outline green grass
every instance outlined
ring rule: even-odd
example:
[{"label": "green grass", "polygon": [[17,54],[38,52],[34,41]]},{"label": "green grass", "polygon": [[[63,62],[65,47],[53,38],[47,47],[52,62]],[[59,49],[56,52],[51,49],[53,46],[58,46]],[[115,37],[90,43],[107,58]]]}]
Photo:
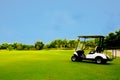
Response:
[{"label": "green grass", "polygon": [[118,58],[113,61],[103,65],[104,64],[96,64],[92,62],[71,62],[71,60],[70,59],[73,53],[73,50],[43,50],[39,51],[0,51],[0,80],[120,80],[120,58]]}]

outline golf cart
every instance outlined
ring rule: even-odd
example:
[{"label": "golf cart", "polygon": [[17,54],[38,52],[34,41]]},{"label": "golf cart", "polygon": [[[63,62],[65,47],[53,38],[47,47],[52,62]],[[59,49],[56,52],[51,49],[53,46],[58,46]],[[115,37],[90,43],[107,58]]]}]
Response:
[{"label": "golf cart", "polygon": [[[114,59],[112,58],[111,58],[106,54],[103,53],[104,49],[103,46],[104,36],[98,35],[94,35],[96,36],[78,36],[78,43],[76,47],[75,51],[72,57],[71,58],[71,59],[74,63],[75,61],[90,60],[94,61],[98,64],[105,63],[108,61],[112,61]],[[97,46],[96,44],[94,48],[92,48],[93,49],[89,51],[87,50],[91,48],[90,46],[89,48],[86,44],[86,40],[90,41],[88,40],[93,39],[97,40]],[[84,52],[88,51],[87,54]],[[79,40],[82,39],[82,41]]]}]

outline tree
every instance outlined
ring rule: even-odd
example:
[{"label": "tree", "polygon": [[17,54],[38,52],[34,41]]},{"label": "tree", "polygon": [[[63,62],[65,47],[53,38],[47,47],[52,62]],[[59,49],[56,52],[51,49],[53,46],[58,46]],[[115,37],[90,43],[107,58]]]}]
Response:
[{"label": "tree", "polygon": [[7,49],[9,45],[8,43],[2,43],[1,45],[1,49]]},{"label": "tree", "polygon": [[23,48],[22,43],[17,43],[16,45],[16,49],[19,50],[23,50]]},{"label": "tree", "polygon": [[90,39],[92,40],[88,40],[86,43],[86,46],[91,47],[95,48],[94,47],[96,46],[95,41],[94,39]]},{"label": "tree", "polygon": [[114,32],[112,32],[108,34],[105,38],[104,44],[106,45],[103,45],[107,48],[120,48],[120,30],[117,31],[113,33]]},{"label": "tree", "polygon": [[7,48],[9,51],[14,49],[12,44],[9,44]]},{"label": "tree", "polygon": [[17,43],[19,42],[14,42],[12,45],[15,50],[17,47]]},{"label": "tree", "polygon": [[34,45],[23,44],[22,47],[23,45],[23,50],[35,50],[36,49]]},{"label": "tree", "polygon": [[58,39],[54,40],[49,44],[50,49],[51,48],[62,48],[62,40]]},{"label": "tree", "polygon": [[37,41],[36,40],[35,45],[36,50],[40,50],[43,49],[44,43],[41,41]]},{"label": "tree", "polygon": [[65,39],[63,40],[62,41],[62,47],[65,48],[67,47],[67,40]]},{"label": "tree", "polygon": [[120,49],[120,29],[114,33],[116,33],[116,47],[117,45]]},{"label": "tree", "polygon": [[68,40],[67,47],[70,48],[75,48],[77,43],[79,42],[76,40]]}]

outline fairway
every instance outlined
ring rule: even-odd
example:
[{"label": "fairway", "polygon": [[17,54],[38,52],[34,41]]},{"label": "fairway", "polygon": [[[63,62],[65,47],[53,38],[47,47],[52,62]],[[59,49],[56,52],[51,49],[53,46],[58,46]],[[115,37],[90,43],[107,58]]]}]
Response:
[{"label": "fairway", "polygon": [[92,62],[71,62],[71,60],[70,59],[74,51],[72,50],[43,50],[39,51],[0,51],[0,80],[120,80],[120,58],[118,58],[111,62],[109,62],[106,64],[96,64]]}]

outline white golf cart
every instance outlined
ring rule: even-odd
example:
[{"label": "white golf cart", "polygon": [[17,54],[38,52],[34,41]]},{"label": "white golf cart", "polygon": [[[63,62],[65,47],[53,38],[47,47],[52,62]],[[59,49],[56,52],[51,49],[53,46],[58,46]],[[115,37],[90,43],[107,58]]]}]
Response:
[{"label": "white golf cart", "polygon": [[[94,61],[98,64],[105,63],[108,61],[112,61],[114,59],[112,58],[111,58],[106,54],[103,53],[104,50],[103,47],[104,36],[98,35],[94,35],[96,36],[78,36],[78,43],[76,47],[75,51],[72,57],[71,58],[71,59],[74,63],[75,61],[90,60]],[[86,53],[88,54],[85,55],[86,49],[88,52],[87,48],[88,50],[88,46],[86,46],[86,39],[91,39],[92,38],[98,40],[98,45],[93,49],[95,50],[91,49],[93,50]],[[85,39],[83,40],[80,44],[80,39]]]}]

